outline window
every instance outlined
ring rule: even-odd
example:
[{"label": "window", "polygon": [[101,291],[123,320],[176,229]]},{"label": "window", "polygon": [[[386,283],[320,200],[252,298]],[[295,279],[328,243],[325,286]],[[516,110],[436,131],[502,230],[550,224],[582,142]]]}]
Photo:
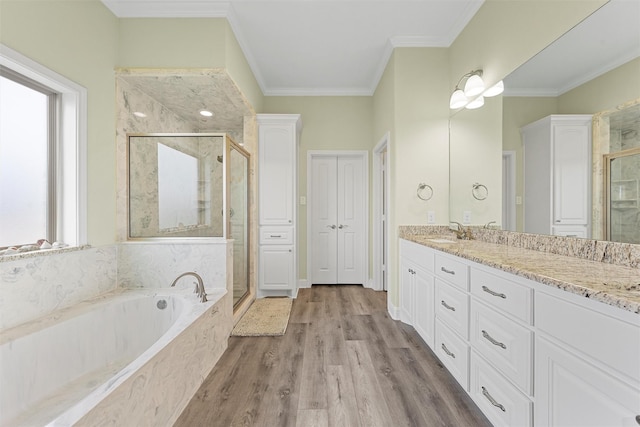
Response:
[{"label": "window", "polygon": [[14,51],[0,44],[0,248],[35,243],[40,239],[63,242],[73,246],[86,245],[86,89]]},{"label": "window", "polygon": [[0,247],[34,243],[43,237],[52,242],[56,240],[55,215],[55,171],[57,94],[49,89],[4,67],[0,68]]}]

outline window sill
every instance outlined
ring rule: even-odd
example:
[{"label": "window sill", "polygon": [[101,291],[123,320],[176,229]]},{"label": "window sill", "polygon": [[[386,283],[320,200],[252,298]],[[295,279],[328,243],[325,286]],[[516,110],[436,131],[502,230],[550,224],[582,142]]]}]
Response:
[{"label": "window sill", "polygon": [[0,263],[13,261],[30,258],[35,258],[47,256],[55,255],[63,253],[72,252],[83,250],[91,248],[91,245],[83,245],[81,246],[71,246],[63,248],[55,249],[44,249],[26,252],[4,255],[0,255]]}]

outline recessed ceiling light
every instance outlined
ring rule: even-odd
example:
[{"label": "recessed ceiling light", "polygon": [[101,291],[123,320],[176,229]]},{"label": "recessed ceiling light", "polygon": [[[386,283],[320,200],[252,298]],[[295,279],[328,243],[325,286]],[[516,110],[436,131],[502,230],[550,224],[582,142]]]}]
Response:
[{"label": "recessed ceiling light", "polygon": [[207,117],[212,117],[213,115],[213,113],[207,110],[202,110],[198,113],[200,113],[200,115]]},{"label": "recessed ceiling light", "polygon": [[143,118],[146,117],[146,114],[142,112],[136,111],[134,113],[133,111],[133,115],[137,117]]}]

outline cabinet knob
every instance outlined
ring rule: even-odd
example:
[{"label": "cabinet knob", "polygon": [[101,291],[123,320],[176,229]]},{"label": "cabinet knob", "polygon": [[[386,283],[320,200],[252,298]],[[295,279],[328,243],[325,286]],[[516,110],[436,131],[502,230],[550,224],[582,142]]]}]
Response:
[{"label": "cabinet knob", "polygon": [[636,415],[635,419],[638,424],[639,426],[640,424],[640,415]]}]

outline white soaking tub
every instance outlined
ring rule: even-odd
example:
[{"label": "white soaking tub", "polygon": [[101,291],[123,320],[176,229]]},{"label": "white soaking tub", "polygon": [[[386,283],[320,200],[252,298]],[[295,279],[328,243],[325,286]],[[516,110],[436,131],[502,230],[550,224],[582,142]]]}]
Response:
[{"label": "white soaking tub", "polygon": [[[189,360],[188,355],[199,354],[183,343],[196,342],[205,329],[205,335],[216,335],[210,331],[219,331],[216,343],[201,343],[203,348],[226,347],[227,329],[222,301],[226,292],[208,295],[209,301],[202,304],[190,290],[177,290],[172,288],[117,291],[0,333],[0,426],[43,426],[98,425],[127,425],[137,419],[160,422],[175,420],[184,406],[180,401],[188,400],[216,361],[204,360],[201,366],[188,366],[199,361]],[[173,396],[170,402],[159,402],[157,395]],[[168,390],[157,389],[163,384],[156,384],[160,377]],[[152,378],[146,370],[151,369],[157,378]],[[176,389],[183,395],[174,396]],[[156,414],[148,418],[149,410]]]}]

